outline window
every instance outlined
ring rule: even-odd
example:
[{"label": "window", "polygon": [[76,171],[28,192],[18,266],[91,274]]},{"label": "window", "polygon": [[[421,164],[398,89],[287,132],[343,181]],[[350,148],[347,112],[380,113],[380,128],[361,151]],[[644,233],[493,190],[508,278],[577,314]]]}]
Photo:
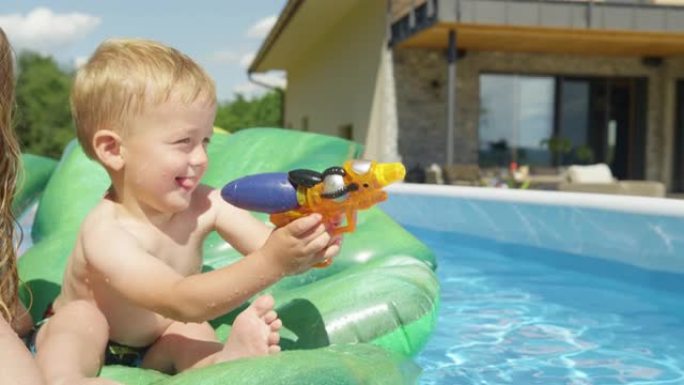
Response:
[{"label": "window", "polygon": [[482,74],[480,78],[479,161],[481,167],[505,167],[512,162],[540,167],[603,162],[608,164],[616,178],[643,179],[644,169],[647,96],[647,79],[635,77],[527,76],[511,74]]},{"label": "window", "polygon": [[553,77],[486,74],[480,77],[481,93],[480,108],[479,142],[480,165],[485,167],[498,166],[506,166],[511,162],[547,166],[553,162],[546,141],[553,136],[553,130],[555,82]]},{"label": "window", "polygon": [[[554,160],[556,164],[564,165],[588,163],[592,162],[595,155],[593,149],[588,145],[592,142],[590,126],[592,121],[591,99],[596,100],[598,104],[605,104],[604,98],[599,94],[597,86],[605,82],[578,78],[561,78],[559,92],[560,96],[558,109],[559,117],[556,139],[565,140],[565,148],[560,142],[555,148]],[[605,113],[599,111],[600,117]],[[598,114],[594,111],[593,115]]]}]

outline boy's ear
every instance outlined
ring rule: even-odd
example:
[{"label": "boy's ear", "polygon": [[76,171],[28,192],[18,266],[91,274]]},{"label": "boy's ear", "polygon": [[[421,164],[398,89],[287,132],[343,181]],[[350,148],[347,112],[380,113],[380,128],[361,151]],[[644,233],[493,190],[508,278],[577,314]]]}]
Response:
[{"label": "boy's ear", "polygon": [[100,130],[93,136],[93,147],[96,155],[102,164],[111,169],[117,171],[121,170],[124,165],[124,161],[121,137],[116,133],[110,130]]}]

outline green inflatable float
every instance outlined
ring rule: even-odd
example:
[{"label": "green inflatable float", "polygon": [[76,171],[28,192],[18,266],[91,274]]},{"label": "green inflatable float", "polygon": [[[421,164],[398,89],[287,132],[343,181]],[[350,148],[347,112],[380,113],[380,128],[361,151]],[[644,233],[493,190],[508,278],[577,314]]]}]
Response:
[{"label": "green inflatable float", "polygon": [[[395,384],[415,382],[420,370],[409,360],[425,343],[436,322],[440,287],[435,274],[435,260],[430,250],[376,207],[359,213],[357,231],[346,235],[341,253],[329,268],[312,270],[302,275],[286,278],[268,290],[276,299],[278,312],[284,324],[281,341],[283,353],[273,356],[244,359],[169,376],[150,370],[113,366],[104,367],[100,375],[130,385],[213,384]],[[42,158],[24,156],[24,187],[17,193],[15,209],[22,210],[40,195],[31,235],[34,243],[19,260],[20,276],[23,282],[22,301],[30,303],[33,320],[39,320],[46,307],[58,293],[66,258],[72,249],[80,222],[101,197],[109,184],[106,174],[99,165],[87,159],[76,142],[71,142],[59,163]],[[249,129],[233,134],[215,133],[208,150],[211,161],[203,183],[219,188],[230,181],[245,175],[302,168],[321,170],[359,156],[362,150],[358,144],[336,138],[281,129]],[[214,233],[204,242],[205,270],[222,267],[241,257]],[[220,338],[224,340],[239,309],[211,322]],[[254,214],[266,220],[264,214]]]}]

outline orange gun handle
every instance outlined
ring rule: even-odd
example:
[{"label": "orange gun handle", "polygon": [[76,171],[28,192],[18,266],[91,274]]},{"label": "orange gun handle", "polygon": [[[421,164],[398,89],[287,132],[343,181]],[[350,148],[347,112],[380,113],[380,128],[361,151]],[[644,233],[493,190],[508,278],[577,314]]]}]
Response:
[{"label": "orange gun handle", "polygon": [[[274,225],[279,228],[284,226],[295,220],[307,214],[305,214],[295,210],[291,210],[291,211],[276,213],[270,215],[269,218]],[[328,259],[313,266],[319,268],[324,268],[328,266],[332,263],[332,259]],[[336,229],[334,229],[331,235],[335,236]],[[327,218],[323,218],[324,221]]]},{"label": "orange gun handle", "polygon": [[[327,215],[323,215],[322,221],[333,236],[339,235],[346,232],[352,232],[355,228],[355,210],[351,209],[349,210],[345,210],[345,215],[348,223],[344,226],[339,226],[340,221],[338,216],[331,217]],[[308,213],[303,213],[299,211],[292,210],[290,211],[271,214],[269,219],[277,228],[282,227],[299,218],[310,214]]]},{"label": "orange gun handle", "polygon": [[[347,224],[348,225],[340,227],[338,226],[334,227],[331,232],[331,236],[337,236],[349,232],[354,232],[356,225],[356,210],[352,209],[346,210]],[[332,259],[329,258],[320,263],[313,266],[319,268],[323,268],[327,267],[332,263]]]}]

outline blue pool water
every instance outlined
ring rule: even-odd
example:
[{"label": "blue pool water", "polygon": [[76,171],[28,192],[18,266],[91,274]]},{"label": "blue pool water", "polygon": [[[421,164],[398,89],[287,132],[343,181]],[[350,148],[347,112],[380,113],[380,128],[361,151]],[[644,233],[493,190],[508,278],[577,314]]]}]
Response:
[{"label": "blue pool water", "polygon": [[415,235],[433,249],[438,259],[438,273],[441,283],[441,306],[437,328],[426,346],[415,360],[424,369],[420,384],[522,384],[610,385],[615,384],[684,384],[684,276],[677,274],[655,273],[620,263],[574,256],[572,264],[564,260],[565,255],[534,247],[502,247],[493,241],[404,225]]}]

